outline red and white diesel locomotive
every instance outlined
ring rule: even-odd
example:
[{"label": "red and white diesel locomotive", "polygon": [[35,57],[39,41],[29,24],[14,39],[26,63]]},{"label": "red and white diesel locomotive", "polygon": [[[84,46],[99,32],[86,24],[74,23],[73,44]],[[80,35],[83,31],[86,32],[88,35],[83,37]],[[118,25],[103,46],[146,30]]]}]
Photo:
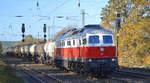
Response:
[{"label": "red and white diesel locomotive", "polygon": [[65,33],[55,41],[56,44],[54,58],[55,65],[71,70],[74,70],[78,72],[87,72],[98,75],[103,75],[105,76],[115,70],[118,66],[118,62],[116,54],[116,47],[113,33],[110,31],[103,28],[98,25],[88,25],[78,30],[76,29],[71,30]]},{"label": "red and white diesel locomotive", "polygon": [[15,55],[21,56],[24,58],[26,58],[30,60],[28,61],[33,61],[39,63],[39,62],[46,63],[54,64],[54,65],[59,67],[60,68],[70,70],[77,72],[84,73],[88,73],[93,75],[106,76],[118,68],[118,60],[116,54],[116,48],[114,36],[112,32],[99,26],[100,25],[87,25],[80,29],[74,29],[70,30],[63,34],[54,41],[42,42],[38,43],[30,44],[19,46],[13,47],[13,52],[11,52]]}]

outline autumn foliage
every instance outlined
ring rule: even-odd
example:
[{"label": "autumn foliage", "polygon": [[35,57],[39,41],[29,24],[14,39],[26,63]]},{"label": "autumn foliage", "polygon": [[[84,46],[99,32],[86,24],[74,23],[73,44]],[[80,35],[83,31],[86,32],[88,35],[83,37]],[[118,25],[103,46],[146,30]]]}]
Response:
[{"label": "autumn foliage", "polygon": [[115,21],[117,12],[119,12],[121,15],[121,28],[119,31],[119,61],[120,65],[131,66],[138,66],[148,64],[150,64],[150,43],[150,3],[147,1],[149,0],[109,0],[108,3],[108,4],[104,9],[103,7],[102,13],[101,15],[103,16],[102,23],[101,25],[105,27],[113,29],[115,32]]}]

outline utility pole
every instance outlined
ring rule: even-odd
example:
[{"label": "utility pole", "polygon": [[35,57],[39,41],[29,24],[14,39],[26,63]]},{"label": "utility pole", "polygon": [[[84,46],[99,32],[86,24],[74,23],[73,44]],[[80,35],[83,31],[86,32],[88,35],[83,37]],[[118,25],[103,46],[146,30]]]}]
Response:
[{"label": "utility pole", "polygon": [[84,10],[81,11],[82,17],[82,27],[84,27],[85,23],[85,14],[86,14]]},{"label": "utility pole", "polygon": [[37,35],[38,35],[38,42],[39,40],[39,31]]},{"label": "utility pole", "polygon": [[50,39],[50,25],[48,28],[48,39]]}]

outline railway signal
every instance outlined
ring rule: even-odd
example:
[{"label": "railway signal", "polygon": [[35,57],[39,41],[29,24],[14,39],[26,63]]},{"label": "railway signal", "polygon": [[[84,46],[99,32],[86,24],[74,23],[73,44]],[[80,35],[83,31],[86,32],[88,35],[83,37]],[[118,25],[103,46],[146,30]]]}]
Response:
[{"label": "railway signal", "polygon": [[23,22],[22,27],[22,33],[26,32],[25,31],[25,24]]},{"label": "railway signal", "polygon": [[45,23],[43,28],[44,36],[44,40],[46,43],[46,36],[47,38],[46,33],[46,25]]},{"label": "railway signal", "polygon": [[116,48],[117,53],[116,51],[118,57],[119,53],[118,48],[118,41],[119,43],[118,39],[119,35],[119,31],[121,28],[121,17],[120,13],[117,12],[117,16],[115,25],[116,29],[116,35],[117,33],[116,38],[116,42],[117,46],[116,44],[117,50]]},{"label": "railway signal", "polygon": [[26,41],[25,40],[25,33],[24,35],[25,31],[25,25],[26,24],[22,23],[22,30],[21,28],[22,34],[22,42]]},{"label": "railway signal", "polygon": [[25,42],[25,39],[22,38],[22,42]]},{"label": "railway signal", "polygon": [[120,13],[117,13],[116,26],[117,31],[120,30],[121,26],[121,24]]},{"label": "railway signal", "polygon": [[81,3],[80,5],[80,0],[78,0],[78,5],[79,9],[80,7]]}]

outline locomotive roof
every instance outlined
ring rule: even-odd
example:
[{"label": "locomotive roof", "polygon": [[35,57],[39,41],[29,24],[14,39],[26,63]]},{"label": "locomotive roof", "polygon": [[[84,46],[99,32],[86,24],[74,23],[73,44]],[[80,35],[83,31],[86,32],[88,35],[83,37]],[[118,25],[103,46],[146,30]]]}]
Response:
[{"label": "locomotive roof", "polygon": [[79,38],[89,33],[90,34],[91,33],[95,33],[108,34],[112,34],[112,31],[108,30],[103,28],[98,25],[87,25],[82,28],[78,29],[74,29],[70,30],[62,35],[57,39],[55,40],[57,41],[64,40],[70,38]]}]

